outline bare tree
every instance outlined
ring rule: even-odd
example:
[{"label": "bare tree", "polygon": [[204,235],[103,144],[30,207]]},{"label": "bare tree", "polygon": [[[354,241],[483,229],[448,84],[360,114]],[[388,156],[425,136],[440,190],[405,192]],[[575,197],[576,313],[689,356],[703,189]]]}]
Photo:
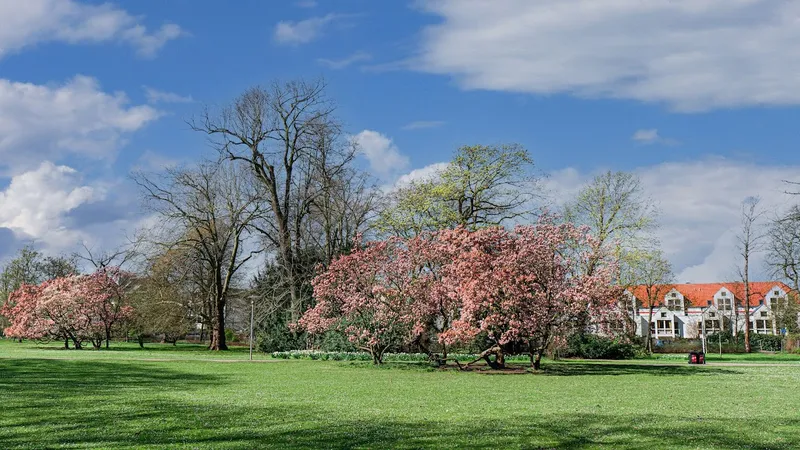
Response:
[{"label": "bare tree", "polygon": [[773,275],[789,282],[796,293],[800,291],[800,206],[796,205],[781,217],[773,220],[768,232],[767,251],[767,263],[771,267]]},{"label": "bare tree", "polygon": [[230,105],[213,117],[207,110],[201,121],[191,123],[193,129],[208,134],[224,157],[245,163],[259,182],[269,208],[268,219],[257,225],[270,249],[275,251],[278,263],[287,281],[292,322],[299,319],[302,309],[301,287],[304,281],[300,268],[300,254],[308,240],[307,232],[309,218],[320,199],[330,194],[332,187],[324,184],[327,179],[337,178],[348,167],[354,156],[354,148],[342,144],[339,125],[333,115],[334,107],[325,95],[325,82],[292,81],[284,84],[275,83],[268,89],[258,87],[247,90]]},{"label": "bare tree", "polygon": [[[626,172],[614,172],[608,171],[596,177],[578,193],[575,199],[565,206],[565,219],[577,224],[590,226],[599,248],[605,248],[606,252],[597,252],[620,257],[637,254],[637,249],[653,248],[654,241],[650,235],[657,225],[658,210],[650,199],[646,197],[639,178],[634,174]],[[589,261],[584,270],[591,275],[602,261],[594,259]]]},{"label": "bare tree", "polygon": [[[749,197],[742,202],[741,223],[741,227],[737,235],[738,247],[739,253],[742,259],[742,265],[738,268],[740,278],[744,284],[745,296],[744,300],[745,350],[748,354],[751,350],[750,337],[750,308],[751,288],[749,280],[749,275],[750,261],[753,254],[761,250],[764,236],[760,229],[760,222],[764,213],[758,207],[760,200],[758,197]],[[734,303],[733,308],[738,309]]]},{"label": "bare tree", "polygon": [[203,163],[192,169],[169,169],[162,181],[139,174],[133,177],[141,188],[148,205],[160,218],[161,233],[150,231],[144,239],[166,250],[179,249],[177,253],[190,258],[192,270],[197,271],[194,278],[199,285],[198,291],[206,295],[213,310],[208,312],[213,319],[212,324],[210,350],[227,350],[225,339],[225,309],[227,300],[237,274],[258,250],[248,250],[250,231],[261,211],[250,179],[237,162],[218,161]]},{"label": "bare tree", "polygon": [[[648,312],[648,328],[646,332],[646,347],[648,352],[652,352],[652,340],[650,333],[649,326],[653,323],[653,319],[656,303],[663,300],[665,296],[674,286],[674,276],[670,262],[665,257],[661,249],[653,250],[634,250],[625,260],[622,270],[621,279],[624,285],[639,287],[634,290],[645,297],[639,299],[647,302]],[[632,309],[636,315],[637,305],[632,305]]]},{"label": "bare tree", "polygon": [[113,267],[122,268],[130,262],[137,254],[136,249],[134,244],[124,245],[111,249],[98,249],[88,246],[86,242],[81,242],[82,251],[73,254],[74,260],[82,260],[89,264],[97,271],[104,270]]}]

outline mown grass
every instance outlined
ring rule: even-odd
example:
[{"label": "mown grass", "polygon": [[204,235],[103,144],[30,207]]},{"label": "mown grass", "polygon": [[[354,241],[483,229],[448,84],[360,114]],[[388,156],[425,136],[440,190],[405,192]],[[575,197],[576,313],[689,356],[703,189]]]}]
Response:
[{"label": "mown grass", "polygon": [[[440,371],[409,363],[379,370],[367,363],[293,360],[249,363],[234,352],[228,356],[234,362],[213,362],[221,357],[201,350],[152,350],[157,354],[185,355],[154,362],[107,356],[113,352],[47,350],[31,344],[0,341],[0,448],[455,448],[797,448],[800,444],[800,417],[795,413],[799,398],[800,367],[773,366],[697,367],[682,362],[657,364],[625,363],[548,362],[541,374],[491,375],[476,372]],[[51,351],[66,359],[48,359]]]}]

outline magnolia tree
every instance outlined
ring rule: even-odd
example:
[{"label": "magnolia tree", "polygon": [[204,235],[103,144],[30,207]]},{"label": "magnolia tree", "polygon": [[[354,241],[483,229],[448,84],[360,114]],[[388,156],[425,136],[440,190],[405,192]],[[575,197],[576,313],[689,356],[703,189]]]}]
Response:
[{"label": "magnolia tree", "polygon": [[345,334],[350,342],[360,349],[367,351],[372,355],[374,363],[381,364],[384,353],[390,348],[407,341],[411,337],[415,322],[413,311],[413,298],[409,289],[414,267],[410,252],[404,247],[401,239],[397,238],[371,243],[333,261],[326,270],[315,278],[312,283],[317,304],[306,312],[297,325],[314,335],[332,330]]},{"label": "magnolia tree", "polygon": [[128,306],[123,305],[122,291],[119,283],[124,274],[116,269],[100,271],[90,275],[76,275],[61,277],[46,281],[39,285],[24,285],[10,295],[9,300],[1,313],[10,319],[11,325],[4,330],[5,334],[12,337],[39,340],[64,339],[66,349],[71,341],[76,349],[82,348],[82,343],[89,339],[95,348],[100,348],[104,339],[107,343],[114,327],[123,323],[132,315],[132,309]]},{"label": "magnolia tree", "polygon": [[[598,327],[609,321],[608,316],[614,313],[618,293],[612,282],[615,269],[613,265],[602,266],[591,275],[582,274],[578,269],[582,263],[595,256],[589,251],[575,253],[568,250],[577,242],[590,244],[592,239],[587,230],[568,223],[556,224],[551,217],[545,216],[535,225],[517,227],[512,231],[497,227],[476,231],[463,241],[463,251],[453,262],[443,280],[447,290],[460,304],[460,314],[450,329],[439,336],[445,343],[470,342],[481,336],[491,345],[481,356],[494,355],[493,366],[504,367],[504,348],[514,342],[528,349],[532,366],[538,370],[543,352],[554,340],[563,339],[572,331],[578,319],[588,311]],[[583,248],[598,248],[586,244]]]},{"label": "magnolia tree", "polygon": [[513,344],[527,348],[534,368],[539,368],[541,357],[548,345],[566,336],[586,313],[595,320],[595,327],[602,327],[618,314],[615,307],[619,291],[612,284],[616,269],[615,264],[605,264],[589,275],[578,269],[596,255],[590,250],[575,252],[575,248],[596,249],[588,230],[569,224],[557,224],[551,216],[544,216],[536,225],[516,227],[512,232],[498,226],[471,232],[461,228],[430,233],[407,240],[397,238],[371,244],[335,261],[313,282],[318,303],[300,320],[300,326],[312,333],[334,330],[344,331],[353,343],[371,352],[376,363],[380,363],[384,350],[400,343],[418,343],[430,337],[441,344],[444,360],[449,345],[484,342],[488,348],[480,356],[495,367],[504,367],[504,349]]}]

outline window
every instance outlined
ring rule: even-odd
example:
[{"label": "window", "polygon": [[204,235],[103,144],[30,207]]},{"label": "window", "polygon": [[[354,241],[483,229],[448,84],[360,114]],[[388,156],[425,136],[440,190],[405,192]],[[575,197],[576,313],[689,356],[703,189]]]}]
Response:
[{"label": "window", "polygon": [[671,297],[674,298],[678,297],[677,296],[677,294],[675,293],[671,293]]},{"label": "window", "polygon": [[764,300],[759,300],[759,305],[764,305]]},{"label": "window", "polygon": [[718,301],[719,309],[724,310],[731,310],[732,308],[732,302],[730,298],[720,298]]},{"label": "window", "polygon": [[723,290],[720,294],[721,297],[726,297],[727,295],[728,294],[724,291]]},{"label": "window", "polygon": [[769,299],[769,304],[770,308],[776,308],[778,305],[778,298],[774,298],[774,297]]},{"label": "window", "polygon": [[679,311],[683,309],[681,299],[668,299],[667,304],[667,308],[673,311]]},{"label": "window", "polygon": [[712,301],[710,300],[707,301],[707,306],[711,306],[712,305]]},{"label": "window", "polygon": [[765,311],[764,311],[762,312],[761,313],[761,317],[767,317],[768,315],[769,314]]},{"label": "window", "polygon": [[662,312],[661,311],[660,316],[663,318],[667,317],[667,313],[666,312]]},{"label": "window", "polygon": [[709,317],[716,317],[716,314],[714,312],[710,312],[709,315]]},{"label": "window", "polygon": [[777,296],[780,295],[780,292],[776,290],[776,291],[773,292],[773,294]]}]

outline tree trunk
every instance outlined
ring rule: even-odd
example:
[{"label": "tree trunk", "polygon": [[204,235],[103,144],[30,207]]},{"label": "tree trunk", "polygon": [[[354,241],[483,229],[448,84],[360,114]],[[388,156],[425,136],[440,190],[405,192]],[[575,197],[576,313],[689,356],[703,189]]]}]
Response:
[{"label": "tree trunk", "polygon": [[142,334],[139,334],[137,337],[138,343],[141,349],[144,349],[144,339]]},{"label": "tree trunk", "polygon": [[[466,364],[468,366],[482,359],[493,369],[501,369],[505,368],[505,364],[504,353],[501,346],[497,345],[484,351],[474,360]],[[496,356],[494,362],[488,357],[492,355]]]},{"label": "tree trunk", "polygon": [[653,354],[653,347],[652,342],[653,338],[651,335],[651,331],[650,327],[653,322],[653,315],[654,311],[653,304],[653,300],[650,300],[649,314],[647,326],[645,331],[646,337],[646,350],[648,354]]},{"label": "tree trunk", "polygon": [[533,369],[537,371],[541,369],[541,366],[542,350],[535,352],[535,354],[531,354],[531,360]]},{"label": "tree trunk", "polygon": [[744,311],[745,335],[744,334],[745,350],[746,354],[751,352],[750,333],[750,325],[749,302],[750,295],[749,276],[749,254],[745,256],[744,265],[744,278],[745,288]]},{"label": "tree trunk", "polygon": [[225,300],[217,300],[216,305],[216,322],[212,330],[211,343],[209,349],[217,351],[220,350],[228,350],[225,340]]},{"label": "tree trunk", "polygon": [[106,349],[109,349],[109,344],[111,335],[110,328],[106,328],[105,333],[105,345]]},{"label": "tree trunk", "polygon": [[64,344],[64,348],[65,350],[69,350],[70,349],[69,344],[69,338],[67,337],[65,337]]}]

